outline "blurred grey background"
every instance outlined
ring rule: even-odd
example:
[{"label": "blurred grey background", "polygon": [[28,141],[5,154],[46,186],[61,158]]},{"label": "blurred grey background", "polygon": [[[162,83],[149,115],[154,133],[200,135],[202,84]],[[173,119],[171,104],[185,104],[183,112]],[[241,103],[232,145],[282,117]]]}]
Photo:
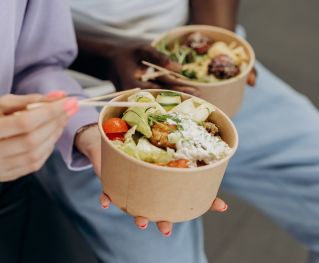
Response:
[{"label": "blurred grey background", "polygon": [[[246,28],[249,40],[255,49],[258,59],[272,71],[291,85],[300,92],[308,96],[319,107],[319,78],[318,69],[319,53],[318,49],[319,37],[319,0],[313,0],[266,0],[242,0],[240,12],[240,23]],[[307,251],[270,220],[247,204],[228,194],[223,193],[222,197],[229,203],[230,211],[222,215],[211,213],[205,216],[206,249],[210,262],[227,263],[302,263],[306,261]],[[57,206],[37,186],[34,193],[34,202],[29,225],[29,235],[26,241],[27,246],[25,252],[24,263],[56,263],[71,263],[75,262],[96,263],[97,261],[85,242],[72,225],[70,218],[66,218]]]},{"label": "blurred grey background", "polygon": [[257,55],[257,58],[277,75],[283,79],[300,92],[306,95],[314,102],[318,108],[319,104],[319,14],[319,0],[269,0],[265,1],[259,0],[242,0],[241,3],[239,22],[247,29],[248,39],[253,46]]},{"label": "blurred grey background", "polygon": [[[254,48],[258,60],[295,89],[309,97],[315,105],[319,108],[319,44],[319,0],[311,0],[300,1],[293,0],[241,0],[239,23],[245,27],[248,39]],[[250,206],[227,194],[223,196],[230,204],[230,212],[224,215],[209,214],[205,216],[206,249],[210,262],[227,263],[302,263],[307,261],[307,250],[294,240],[270,220]]]}]

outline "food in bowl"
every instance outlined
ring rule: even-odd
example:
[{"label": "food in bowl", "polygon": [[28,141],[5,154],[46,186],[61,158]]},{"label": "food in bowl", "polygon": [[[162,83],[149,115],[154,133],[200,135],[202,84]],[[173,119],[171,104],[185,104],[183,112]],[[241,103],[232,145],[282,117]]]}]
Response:
[{"label": "food in bowl", "polygon": [[155,97],[149,92],[142,91],[129,96],[127,101],[142,102],[153,102],[155,106],[146,108],[140,107],[130,107],[122,114],[121,118],[110,118],[103,121],[103,129],[106,135],[114,146],[126,154],[136,159],[157,165],[169,167],[182,168],[192,168],[211,164],[224,158],[231,154],[232,148],[219,136],[219,129],[216,124],[208,120],[211,113],[215,111],[214,106],[200,99],[194,98],[190,98],[183,101],[179,93],[168,91],[162,91]]},{"label": "food in bowl", "polygon": [[191,80],[204,83],[212,83],[224,81],[235,77],[248,68],[249,62],[249,57],[244,48],[238,44],[234,42],[227,43],[223,41],[213,39],[198,31],[194,31],[181,38],[168,42],[165,38],[159,41],[155,46],[156,49],[170,57],[174,61],[178,62],[181,66],[181,74]]}]

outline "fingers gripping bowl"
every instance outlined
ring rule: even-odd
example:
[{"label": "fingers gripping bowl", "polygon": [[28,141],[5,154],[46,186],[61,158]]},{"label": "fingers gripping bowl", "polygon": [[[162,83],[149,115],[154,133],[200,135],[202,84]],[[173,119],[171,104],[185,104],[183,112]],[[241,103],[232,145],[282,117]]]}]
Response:
[{"label": "fingers gripping bowl", "polygon": [[225,112],[229,116],[235,115],[238,111],[241,105],[244,94],[244,90],[248,76],[254,65],[255,61],[255,55],[251,46],[248,42],[232,32],[218,27],[199,25],[185,26],[176,28],[164,34],[152,42],[152,46],[163,52],[182,65],[182,69],[181,73],[190,80],[186,80],[169,75],[161,78],[165,82],[185,86],[189,86],[197,88],[202,98],[215,105]]},{"label": "fingers gripping bowl", "polygon": [[[175,107],[163,109],[161,105],[154,107],[148,115],[148,120],[151,130],[140,127],[139,122],[132,118],[132,109],[106,107],[101,111],[99,121],[99,128],[102,135],[102,167],[101,178],[104,192],[109,195],[115,205],[129,214],[135,216],[143,216],[153,221],[163,221],[180,222],[197,218],[206,212],[210,207],[217,194],[222,179],[229,160],[235,152],[238,144],[238,137],[236,129],[227,115],[217,108],[206,102],[190,95],[182,93],[177,93],[181,103],[176,103]],[[210,131],[212,139],[208,138],[206,142],[215,144],[219,150],[210,149],[203,157],[199,154],[188,154],[183,151],[183,132],[187,134],[183,122],[180,123],[175,119],[182,116],[186,119],[186,123],[193,125],[188,129],[198,129],[205,138]],[[117,97],[113,101],[125,101],[130,100],[143,101],[157,97],[157,101],[161,101],[168,91],[162,90],[148,90],[142,94],[124,95]],[[105,124],[112,118],[123,118],[128,124],[128,130],[124,137],[117,138],[108,134]],[[208,106],[209,113],[204,114],[192,114],[199,111],[202,105]],[[174,134],[181,133],[182,137],[174,136],[169,140],[165,137],[167,130]],[[185,107],[189,110],[190,101],[194,106],[189,115],[182,113]],[[168,128],[164,127],[164,132],[161,137],[157,134],[164,124],[169,124]],[[216,126],[204,127],[203,119]],[[175,120],[168,120],[169,116],[174,116]],[[191,147],[196,148],[195,143]]]}]

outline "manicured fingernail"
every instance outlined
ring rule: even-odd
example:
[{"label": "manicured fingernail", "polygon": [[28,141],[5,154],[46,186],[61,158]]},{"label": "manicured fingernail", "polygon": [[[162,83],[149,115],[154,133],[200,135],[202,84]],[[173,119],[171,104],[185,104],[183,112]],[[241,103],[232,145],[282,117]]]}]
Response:
[{"label": "manicured fingernail", "polygon": [[224,208],[223,206],[222,210],[225,211],[228,209],[228,205],[225,203]]},{"label": "manicured fingernail", "polygon": [[77,106],[78,103],[76,98],[74,97],[73,97],[66,99],[64,102],[64,109],[66,112],[70,109],[75,106]]},{"label": "manicured fingernail", "polygon": [[143,224],[145,225],[139,225],[139,227],[141,230],[145,230],[147,228],[148,224]]},{"label": "manicured fingernail", "polygon": [[76,98],[70,98],[64,101],[64,103],[63,108],[64,106],[64,110],[69,116],[73,114],[77,111],[78,107],[78,102]]},{"label": "manicured fingernail", "polygon": [[51,92],[47,94],[47,98],[52,99],[56,99],[65,97],[65,95],[66,95],[64,91],[55,91]]},{"label": "manicured fingernail", "polygon": [[165,237],[169,237],[171,235],[171,231],[169,231],[165,233],[164,234]]},{"label": "manicured fingernail", "polygon": [[106,209],[109,208],[109,205],[106,205],[102,204],[102,208]]},{"label": "manicured fingernail", "polygon": [[73,116],[77,111],[78,113],[78,107],[76,106],[72,107],[71,109],[67,111],[67,115],[70,117]]}]

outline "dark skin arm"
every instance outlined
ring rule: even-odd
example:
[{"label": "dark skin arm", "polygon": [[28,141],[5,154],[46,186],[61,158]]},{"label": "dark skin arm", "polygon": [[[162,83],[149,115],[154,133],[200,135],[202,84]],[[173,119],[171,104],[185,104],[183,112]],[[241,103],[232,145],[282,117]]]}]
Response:
[{"label": "dark skin arm", "polygon": [[141,82],[140,77],[143,73],[141,69],[142,64],[140,62],[144,60],[161,66],[173,71],[179,72],[181,68],[179,64],[170,60],[167,56],[157,51],[148,44],[144,42],[136,43],[120,43],[116,44],[95,38],[77,36],[77,40],[80,52],[78,58],[72,66],[72,69],[94,76],[101,79],[107,79],[112,81],[118,90],[123,90],[137,87],[144,88],[161,88],[156,83],[146,82]]},{"label": "dark skin arm", "polygon": [[225,28],[234,31],[237,23],[237,17],[239,4],[239,0],[191,0],[190,3],[191,9],[190,20],[191,24],[200,24],[217,26]]},{"label": "dark skin arm", "polygon": [[[199,24],[217,26],[233,31],[234,31],[237,24],[237,19],[240,0],[190,0],[190,11],[191,9],[190,18],[190,24]],[[248,76],[247,82],[250,86],[254,86],[256,83],[257,72],[254,67]]]}]

